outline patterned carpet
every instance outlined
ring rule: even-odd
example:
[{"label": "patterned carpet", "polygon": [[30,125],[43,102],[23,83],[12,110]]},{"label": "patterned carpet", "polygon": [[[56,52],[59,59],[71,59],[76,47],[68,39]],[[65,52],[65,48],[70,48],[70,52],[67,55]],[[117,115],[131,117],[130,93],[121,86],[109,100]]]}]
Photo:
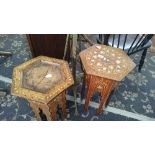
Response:
[{"label": "patterned carpet", "polygon": [[[78,98],[78,110],[79,114],[75,116],[75,109],[73,101],[73,93],[70,89],[67,94],[68,104],[67,112],[68,112],[67,120],[85,121],[86,120],[96,120],[100,121],[102,120],[111,121],[144,120],[155,120],[155,58],[155,53],[148,52],[144,65],[140,74],[139,72],[138,74],[137,67],[122,81],[120,83],[108,106],[100,115],[96,115],[96,110],[101,97],[97,93],[92,97],[89,112],[85,113],[83,111],[84,100],[81,104],[80,97],[80,89],[81,85],[78,86],[78,90],[77,94]],[[4,97],[0,97],[0,120],[9,120],[7,121],[16,120],[14,121],[22,120],[20,121],[36,120],[34,114],[29,106],[27,101],[21,98],[14,96],[10,94],[11,81],[12,77],[12,71],[14,67],[30,59],[31,59],[31,55],[27,40],[26,39],[26,35],[20,35],[13,34],[9,35],[0,35],[0,50],[13,52],[13,56],[6,58],[0,56],[0,89],[3,89],[7,91],[7,95]],[[138,65],[141,53],[139,53],[132,56],[131,57],[136,64]],[[88,48],[88,44],[84,43],[82,45],[82,49]],[[78,63],[77,75],[81,74],[80,73],[80,64]],[[61,118],[58,113],[59,121]]]}]

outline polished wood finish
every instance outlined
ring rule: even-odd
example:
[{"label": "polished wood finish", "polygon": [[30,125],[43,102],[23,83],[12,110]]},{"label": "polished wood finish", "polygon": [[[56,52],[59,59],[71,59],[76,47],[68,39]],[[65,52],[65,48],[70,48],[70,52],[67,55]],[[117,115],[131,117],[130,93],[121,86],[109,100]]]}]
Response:
[{"label": "polished wood finish", "polygon": [[[32,55],[35,57],[41,55],[52,57],[60,59],[62,59],[64,55],[64,52],[66,40],[67,35],[65,34],[27,34],[27,38],[32,52]],[[69,60],[69,55],[70,49],[67,48],[67,56],[66,60]]]}]

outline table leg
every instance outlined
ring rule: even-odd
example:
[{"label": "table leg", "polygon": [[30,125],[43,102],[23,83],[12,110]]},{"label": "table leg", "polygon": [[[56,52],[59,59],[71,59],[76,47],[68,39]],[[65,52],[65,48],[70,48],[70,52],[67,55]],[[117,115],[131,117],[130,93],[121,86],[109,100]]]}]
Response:
[{"label": "table leg", "polygon": [[51,118],[53,121],[57,120],[57,114],[56,116],[57,112],[57,106],[52,106],[54,107],[50,108],[50,112]]},{"label": "table leg", "polygon": [[62,109],[62,118],[66,118],[67,115],[66,110],[66,93],[64,91],[62,94],[61,101],[58,101],[61,103],[59,104],[61,109]]},{"label": "table leg", "polygon": [[85,92],[85,88],[86,82],[85,84],[86,79],[86,75],[84,73],[83,81],[82,81],[81,94],[81,103],[84,98]]},{"label": "table leg", "polygon": [[102,94],[102,97],[99,107],[97,111],[97,114],[100,114],[103,108],[103,106],[105,103],[108,97],[108,96],[110,93],[113,87],[113,82],[111,81],[109,81],[104,87]]},{"label": "table leg", "polygon": [[[47,105],[43,105],[41,109],[42,109],[43,113],[45,114],[48,121],[52,121],[53,120],[52,117],[49,106]],[[55,113],[55,115],[56,115],[56,114]]]},{"label": "table leg", "polygon": [[36,104],[31,101],[29,101],[29,104],[32,109],[32,110],[34,113],[38,121],[41,121],[42,120],[40,116],[40,112],[39,108]]},{"label": "table leg", "polygon": [[88,86],[87,91],[87,93],[85,102],[84,111],[87,112],[88,111],[89,103],[91,97],[94,91],[93,86],[94,88],[93,78],[91,75],[87,80],[89,81],[87,82],[88,84],[87,88]]}]

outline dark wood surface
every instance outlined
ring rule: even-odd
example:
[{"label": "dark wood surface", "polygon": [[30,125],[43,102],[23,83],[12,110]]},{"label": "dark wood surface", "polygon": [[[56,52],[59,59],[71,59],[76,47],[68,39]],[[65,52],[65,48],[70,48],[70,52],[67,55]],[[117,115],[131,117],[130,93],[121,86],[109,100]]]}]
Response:
[{"label": "dark wood surface", "polygon": [[64,34],[27,34],[27,36],[32,53],[34,57],[41,55],[52,57],[60,59],[62,59],[64,54],[64,47],[65,49],[66,36],[68,35]]}]

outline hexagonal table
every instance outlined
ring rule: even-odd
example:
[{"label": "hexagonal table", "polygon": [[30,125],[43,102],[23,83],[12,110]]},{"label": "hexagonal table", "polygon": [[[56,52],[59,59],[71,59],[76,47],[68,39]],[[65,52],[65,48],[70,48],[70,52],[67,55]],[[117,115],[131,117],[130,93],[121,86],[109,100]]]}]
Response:
[{"label": "hexagonal table", "polygon": [[12,94],[21,97],[26,98],[29,102],[29,103],[37,118],[37,120],[41,120],[41,118],[40,113],[44,113],[46,116],[47,120],[56,120],[56,116],[57,106],[61,106],[59,107],[62,108],[62,113],[64,117],[66,114],[66,105],[65,90],[69,87],[74,83],[73,78],[69,69],[68,63],[66,61],[53,58],[51,58],[44,56],[39,56],[24,63],[14,68],[13,73],[12,91],[11,89]]},{"label": "hexagonal table", "polygon": [[[89,101],[91,97],[94,93],[96,91],[100,92],[102,97],[101,100],[99,108],[97,112],[99,114],[102,110],[103,106],[107,99],[110,93],[114,88],[117,84],[117,82],[122,80],[135,66],[135,64],[127,55],[122,49],[112,47],[98,44],[96,44],[84,50],[85,51],[80,52],[80,56],[83,66],[85,75],[84,77],[82,89],[87,85],[88,88],[86,98],[84,111],[88,111]],[[84,93],[83,90],[82,93]]]}]

